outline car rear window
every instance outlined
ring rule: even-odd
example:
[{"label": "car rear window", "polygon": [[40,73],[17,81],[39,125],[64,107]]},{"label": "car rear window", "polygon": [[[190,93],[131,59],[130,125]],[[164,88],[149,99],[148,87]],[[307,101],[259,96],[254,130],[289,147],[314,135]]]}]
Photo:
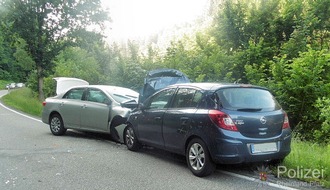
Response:
[{"label": "car rear window", "polygon": [[81,100],[85,89],[83,88],[79,88],[77,89],[72,89],[66,93],[63,97],[63,99],[76,99]]},{"label": "car rear window", "polygon": [[281,109],[281,107],[276,100],[272,94],[268,91],[264,89],[252,88],[224,88],[226,89],[221,89],[216,92],[218,99],[216,101],[219,106],[223,108],[231,110],[244,111],[271,111]]}]

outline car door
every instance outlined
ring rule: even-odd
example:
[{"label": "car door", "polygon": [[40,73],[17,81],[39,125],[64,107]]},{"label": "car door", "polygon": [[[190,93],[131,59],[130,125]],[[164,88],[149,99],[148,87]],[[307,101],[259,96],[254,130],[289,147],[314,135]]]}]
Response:
[{"label": "car door", "polygon": [[108,132],[108,124],[110,116],[111,102],[109,98],[107,96],[102,90],[95,88],[89,88],[86,94],[85,100],[82,105],[81,116],[81,129],[93,131],[97,131]]},{"label": "car door", "polygon": [[82,98],[85,90],[85,88],[74,88],[70,90],[59,100],[58,105],[59,112],[63,120],[64,124],[66,128],[73,128],[77,129],[80,128],[80,118],[82,102]]},{"label": "car door", "polygon": [[165,90],[161,91],[150,98],[146,103],[143,110],[139,116],[138,132],[140,141],[145,143],[151,145],[158,147],[164,147],[164,142],[163,138],[162,131],[163,116],[167,108],[176,89],[176,88],[165,89]]},{"label": "car door", "polygon": [[185,140],[185,136],[192,126],[194,121],[194,115],[197,109],[197,107],[202,97],[202,91],[190,88],[180,88],[177,92],[173,100],[171,107],[166,111],[164,115],[163,126],[163,133],[164,141],[166,149],[177,152],[184,151]]}]

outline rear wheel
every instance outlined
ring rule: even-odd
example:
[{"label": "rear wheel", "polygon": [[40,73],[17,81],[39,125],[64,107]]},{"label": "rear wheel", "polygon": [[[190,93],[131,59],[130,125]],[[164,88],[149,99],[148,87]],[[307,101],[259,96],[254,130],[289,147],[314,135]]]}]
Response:
[{"label": "rear wheel", "polygon": [[125,128],[124,139],[125,143],[128,149],[132,151],[136,151],[141,148],[141,144],[139,143],[137,139],[134,131],[131,125],[129,125]]},{"label": "rear wheel", "polygon": [[209,175],[215,171],[216,166],[213,162],[210,156],[208,149],[205,144],[201,139],[197,138],[190,140],[186,152],[186,157],[187,163],[189,168],[193,174],[199,177],[201,177]]},{"label": "rear wheel", "polygon": [[49,126],[50,124],[50,129],[52,133],[53,134],[57,136],[59,136],[64,135],[67,129],[64,128],[64,124],[62,119],[60,115],[58,114],[53,114],[50,119]]}]

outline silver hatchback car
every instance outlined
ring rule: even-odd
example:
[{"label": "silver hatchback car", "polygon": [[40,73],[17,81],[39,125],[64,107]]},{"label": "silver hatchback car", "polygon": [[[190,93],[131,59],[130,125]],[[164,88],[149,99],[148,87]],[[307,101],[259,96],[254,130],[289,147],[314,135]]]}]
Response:
[{"label": "silver hatchback car", "polygon": [[125,106],[125,102],[137,101],[139,94],[133,90],[121,87],[102,85],[86,85],[82,86],[76,86],[54,97],[47,98],[43,103],[42,121],[50,126],[50,129],[53,134],[58,136],[65,134],[67,129],[72,129],[86,131],[106,133],[110,133],[112,138],[117,141],[122,141],[123,137],[119,126],[124,124],[126,121],[131,111],[130,106]]}]

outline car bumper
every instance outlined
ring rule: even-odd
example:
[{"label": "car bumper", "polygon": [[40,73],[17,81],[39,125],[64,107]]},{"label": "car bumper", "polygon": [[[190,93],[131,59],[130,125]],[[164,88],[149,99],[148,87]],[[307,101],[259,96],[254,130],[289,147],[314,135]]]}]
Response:
[{"label": "car bumper", "polygon": [[48,124],[49,124],[49,112],[45,111],[44,109],[42,112],[42,117],[41,118],[43,123]]},{"label": "car bumper", "polygon": [[[216,139],[216,144],[213,151],[213,156],[211,152],[211,154],[214,162],[220,164],[233,164],[253,162],[259,162],[275,160],[282,159],[286,157],[290,153],[291,149],[291,133],[287,133],[280,136],[280,137],[269,139],[262,139],[264,140],[256,139],[226,139],[220,138]],[[259,145],[266,145],[271,144],[276,146],[276,150],[267,150],[263,151],[253,152],[254,146]]]}]

